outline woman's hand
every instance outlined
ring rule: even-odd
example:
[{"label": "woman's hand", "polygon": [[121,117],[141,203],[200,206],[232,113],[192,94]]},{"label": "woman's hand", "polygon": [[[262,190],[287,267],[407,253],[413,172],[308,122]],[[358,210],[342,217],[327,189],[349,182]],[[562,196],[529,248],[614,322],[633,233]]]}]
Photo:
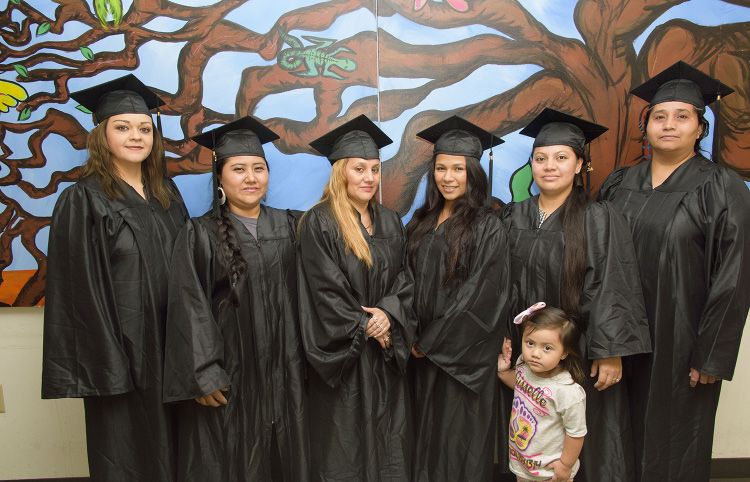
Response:
[{"label": "woman's hand", "polygon": [[416,345],[412,345],[411,354],[416,358],[421,358],[425,357],[425,355],[422,351],[417,348],[416,349]]},{"label": "woman's hand", "polygon": [[380,309],[376,307],[370,308],[362,306],[362,309],[366,312],[371,314],[372,316],[367,325],[366,332],[367,336],[375,338],[381,337],[388,332],[391,326],[390,322],[386,314]]},{"label": "woman's hand", "polygon": [[598,391],[602,391],[611,386],[619,382],[622,378],[622,362],[620,357],[608,358],[596,359],[593,361],[590,376],[594,377],[598,375],[598,381],[593,385]]},{"label": "woman's hand", "polygon": [[202,397],[195,398],[195,401],[204,406],[216,407],[220,407],[222,405],[226,405],[227,401],[225,397],[222,392],[227,392],[229,388],[226,387],[209,394]]},{"label": "woman's hand", "polygon": [[386,332],[383,336],[374,337],[375,340],[379,342],[382,348],[385,349],[389,348],[393,343],[390,332]]},{"label": "woman's hand", "polygon": [[705,384],[710,383],[714,383],[720,379],[716,377],[699,371],[691,367],[690,374],[690,386],[693,387],[697,386],[698,383]]},{"label": "woman's hand", "polygon": [[498,357],[498,378],[500,376],[511,368],[511,355],[512,353],[511,340],[505,337],[503,344],[501,353]]}]

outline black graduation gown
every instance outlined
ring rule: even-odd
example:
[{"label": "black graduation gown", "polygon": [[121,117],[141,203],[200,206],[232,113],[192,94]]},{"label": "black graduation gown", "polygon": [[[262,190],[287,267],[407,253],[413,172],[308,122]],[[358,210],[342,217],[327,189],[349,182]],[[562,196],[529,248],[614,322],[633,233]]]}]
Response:
[{"label": "black graduation gown", "polygon": [[[638,268],[629,228],[625,220],[608,202],[589,203],[584,214],[584,229],[587,245],[584,283],[581,298],[582,333],[580,347],[585,375],[587,433],[580,458],[581,464],[576,480],[595,482],[631,482],[634,478],[634,456],[626,386],[620,382],[600,392],[594,386],[599,376],[588,377],[594,359],[622,357],[650,351],[648,325],[640,283]],[[540,300],[550,306],[562,308],[561,289],[565,240],[558,210],[550,215],[539,228],[538,196],[508,205],[501,214],[510,239],[514,316]],[[510,412],[509,408],[501,414],[502,432],[507,434]],[[515,329],[514,347],[520,347],[520,331]]]},{"label": "black graduation gown", "polygon": [[156,199],[145,200],[127,185],[125,199],[111,200],[104,192],[96,176],[90,176],[65,189],[56,203],[51,222],[47,270],[43,346],[42,399],[84,397],[89,467],[92,481],[174,481],[173,412],[162,404],[162,373],[169,265],[174,241],[189,215],[172,180],[167,180],[176,196],[166,212]]},{"label": "black graduation gown", "polygon": [[[255,239],[238,219],[232,219],[248,268],[246,277],[236,284],[240,304],[236,308],[229,300],[230,284],[219,250],[220,241],[210,212],[188,222],[176,242],[170,278],[165,359],[164,402],[186,401],[178,405],[178,481],[272,481],[272,456],[279,455],[285,482],[303,482],[309,480],[309,464],[306,399],[304,392],[304,356],[299,335],[294,237],[295,221],[286,211],[261,206]],[[194,399],[228,386],[227,405],[218,408],[201,406]]]},{"label": "black graduation gown", "polygon": [[633,422],[638,481],[707,481],[709,477],[715,416],[719,398],[720,383],[689,387],[690,368],[727,380],[732,378],[750,302],[750,193],[736,173],[716,165],[698,155],[679,166],[663,184],[652,190],[650,162],[615,170],[606,180],[599,193],[599,198],[610,200],[623,214],[630,225],[639,265],[653,348],[653,354],[633,358],[633,373],[628,384]]},{"label": "black graduation gown", "polygon": [[[371,269],[347,250],[328,204],[323,202],[310,209],[301,220],[298,258],[300,319],[302,336],[310,365],[309,380],[312,481],[410,481],[412,437],[405,371],[416,326],[412,309],[413,281],[407,262],[404,228],[397,214],[376,203],[371,203],[372,237],[361,227],[375,263]],[[381,308],[390,319],[393,345],[384,351],[377,341],[366,337],[365,330],[370,316],[360,306]]]},{"label": "black graduation gown", "polygon": [[422,239],[417,252],[414,307],[419,322],[417,346],[427,356],[413,359],[410,374],[414,389],[415,418],[416,422],[414,480],[420,482],[491,481],[493,475],[497,360],[506,331],[504,322],[507,318],[509,294],[508,239],[505,230],[495,215],[486,213],[476,220],[476,241],[471,257],[469,277],[460,285],[454,280],[444,287],[443,281],[447,266],[449,250],[444,238],[445,222]]}]

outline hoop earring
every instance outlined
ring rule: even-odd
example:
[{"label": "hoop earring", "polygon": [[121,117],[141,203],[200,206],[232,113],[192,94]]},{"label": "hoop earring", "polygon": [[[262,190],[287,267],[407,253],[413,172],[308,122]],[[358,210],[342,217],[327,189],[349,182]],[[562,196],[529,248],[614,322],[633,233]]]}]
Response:
[{"label": "hoop earring", "polygon": [[220,186],[218,187],[219,197],[219,203],[220,205],[224,205],[226,201],[226,195],[222,187]]}]

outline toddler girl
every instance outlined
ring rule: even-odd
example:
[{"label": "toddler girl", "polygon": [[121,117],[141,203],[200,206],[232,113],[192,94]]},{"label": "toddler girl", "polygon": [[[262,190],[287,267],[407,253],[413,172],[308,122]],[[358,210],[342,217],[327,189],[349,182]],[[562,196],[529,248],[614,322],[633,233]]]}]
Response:
[{"label": "toddler girl", "polygon": [[498,376],[507,386],[515,388],[511,415],[509,444],[510,468],[519,482],[534,481],[562,481],[572,480],[579,468],[578,459],[586,432],[585,405],[585,392],[581,385],[585,377],[577,350],[579,334],[577,328],[560,309],[548,307],[542,302],[534,305],[517,316],[513,323],[522,325],[522,353],[517,362],[515,371],[511,371],[511,355],[510,340],[506,340],[498,360]]}]

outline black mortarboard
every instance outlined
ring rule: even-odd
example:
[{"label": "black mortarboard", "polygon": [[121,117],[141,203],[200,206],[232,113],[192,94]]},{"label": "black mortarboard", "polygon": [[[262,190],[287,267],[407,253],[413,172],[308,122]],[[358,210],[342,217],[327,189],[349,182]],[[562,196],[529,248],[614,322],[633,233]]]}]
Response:
[{"label": "black mortarboard", "polygon": [[583,150],[585,145],[595,139],[608,130],[608,128],[583,119],[548,108],[546,108],[519,133],[535,139],[532,147],[563,145]]},{"label": "black mortarboard", "polygon": [[341,159],[348,158],[379,159],[379,149],[393,142],[379,127],[363,114],[354,119],[334,129],[308,144],[330,160],[331,164]]},{"label": "black mortarboard", "polygon": [[463,155],[480,159],[484,150],[503,143],[502,139],[466,120],[454,115],[418,133],[418,136],[434,144],[434,154]]},{"label": "black mortarboard", "polygon": [[122,114],[143,114],[150,115],[150,111],[166,104],[160,98],[131,73],[127,75],[71,94],[69,96],[94,114],[96,123],[100,123],[111,116]]},{"label": "black mortarboard", "polygon": [[254,118],[247,116],[213,129],[191,137],[196,143],[213,151],[214,155],[212,162],[212,179],[214,195],[212,204],[213,214],[217,218],[220,214],[218,197],[218,183],[217,160],[233,156],[257,156],[266,159],[262,144],[277,140],[279,136]]},{"label": "black mortarboard", "polygon": [[702,110],[708,105],[724,96],[731,94],[734,90],[721,82],[709,76],[697,69],[682,61],[677,62],[634,89],[630,93],[647,101],[652,106],[665,102],[675,101],[688,103]]},{"label": "black mortarboard", "polygon": [[214,151],[217,160],[232,156],[240,156],[244,155],[261,157],[265,159],[265,154],[261,144],[277,140],[279,136],[253,117],[247,116],[216,128],[191,137],[197,143]]}]

